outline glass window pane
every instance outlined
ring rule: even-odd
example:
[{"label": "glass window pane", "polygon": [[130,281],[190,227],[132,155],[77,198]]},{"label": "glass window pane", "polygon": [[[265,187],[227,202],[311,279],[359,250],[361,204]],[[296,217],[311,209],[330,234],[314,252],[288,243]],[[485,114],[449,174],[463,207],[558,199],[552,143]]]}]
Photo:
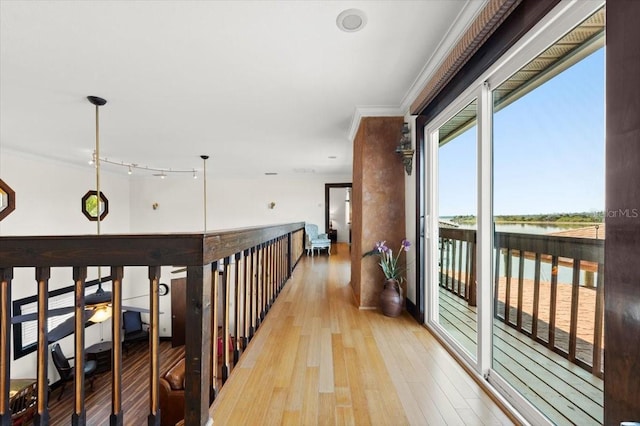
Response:
[{"label": "glass window pane", "polygon": [[598,272],[604,261],[604,50],[603,46],[604,11],[600,10],[534,59],[493,91],[493,208],[495,229],[494,268],[493,369],[555,424],[603,424],[602,344],[602,284]]},{"label": "glass window pane", "polygon": [[477,192],[476,178],[477,172],[477,118],[477,102],[474,100],[438,129],[439,141],[438,157],[439,239],[439,323],[464,349],[475,360],[477,355],[477,317],[476,313],[474,265],[475,259]]}]

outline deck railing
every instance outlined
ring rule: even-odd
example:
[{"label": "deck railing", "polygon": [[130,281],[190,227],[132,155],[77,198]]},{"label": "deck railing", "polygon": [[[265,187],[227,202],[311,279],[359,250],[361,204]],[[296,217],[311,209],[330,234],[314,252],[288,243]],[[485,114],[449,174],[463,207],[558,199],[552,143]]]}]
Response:
[{"label": "deck railing", "polygon": [[104,424],[121,425],[125,423],[122,407],[122,346],[121,342],[122,286],[129,285],[123,269],[129,266],[144,266],[148,268],[149,285],[150,330],[149,351],[150,355],[149,424],[160,425],[159,394],[159,285],[161,266],[184,266],[186,271],[185,422],[186,426],[203,425],[209,420],[209,407],[218,390],[218,317],[222,317],[222,383],[228,377],[231,367],[230,351],[236,360],[256,331],[303,252],[304,222],[281,225],[249,228],[201,234],[125,235],[23,237],[0,237],[0,425],[11,425],[9,398],[10,379],[11,291],[13,285],[23,285],[13,280],[14,268],[32,268],[37,282],[38,313],[37,390],[37,411],[34,424],[49,425],[48,400],[48,337],[46,309],[51,268],[70,268],[74,277],[75,313],[74,351],[75,359],[74,407],[71,424],[86,425],[83,372],[84,364],[84,337],[85,285],[88,269],[96,266],[109,267],[112,281],[112,411],[110,419],[104,419]]},{"label": "deck railing", "polygon": [[[510,326],[597,376],[603,378],[604,258],[604,240],[545,235],[497,232],[494,239],[494,318]],[[475,276],[476,230],[440,228],[440,286],[468,301],[470,306],[475,306],[476,281]]]}]

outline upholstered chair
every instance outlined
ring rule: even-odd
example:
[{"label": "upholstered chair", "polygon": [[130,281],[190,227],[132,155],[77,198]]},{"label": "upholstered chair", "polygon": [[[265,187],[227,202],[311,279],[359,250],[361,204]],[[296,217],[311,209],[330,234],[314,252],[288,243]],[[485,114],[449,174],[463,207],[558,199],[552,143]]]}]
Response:
[{"label": "upholstered chair", "polygon": [[305,226],[305,232],[306,236],[305,243],[305,247],[307,255],[311,252],[312,257],[314,254],[314,249],[318,250],[327,248],[328,255],[330,255],[331,245],[331,241],[325,233],[319,234],[318,231],[318,226],[314,224],[307,223]]}]

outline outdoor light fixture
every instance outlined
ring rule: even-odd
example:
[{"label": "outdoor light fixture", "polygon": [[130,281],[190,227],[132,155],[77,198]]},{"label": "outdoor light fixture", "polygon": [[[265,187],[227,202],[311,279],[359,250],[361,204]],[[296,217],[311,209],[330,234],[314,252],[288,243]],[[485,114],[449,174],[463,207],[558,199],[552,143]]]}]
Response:
[{"label": "outdoor light fixture", "polygon": [[411,175],[412,169],[413,156],[415,151],[412,147],[410,135],[410,131],[408,123],[404,122],[402,130],[402,135],[400,139],[399,143],[395,151],[402,158],[402,162],[408,175]]}]

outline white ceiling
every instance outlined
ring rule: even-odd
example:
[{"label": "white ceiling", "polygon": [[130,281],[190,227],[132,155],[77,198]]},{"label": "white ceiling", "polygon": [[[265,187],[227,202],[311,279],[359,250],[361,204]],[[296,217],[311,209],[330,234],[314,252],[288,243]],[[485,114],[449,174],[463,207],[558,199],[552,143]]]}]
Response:
[{"label": "white ceiling", "polygon": [[[356,108],[405,113],[427,77],[485,2],[480,0],[379,1],[0,1],[0,150],[27,152],[87,166],[95,143],[95,109],[86,99],[87,94],[106,98],[109,103],[100,109],[101,156],[113,161],[176,169],[202,169],[201,153],[211,156],[206,168],[213,173],[252,175],[274,172],[285,175],[304,170],[330,174],[351,174],[352,154],[350,130]],[[348,33],[338,30],[335,19],[341,11],[354,7],[365,11],[368,21],[362,32]],[[104,165],[125,174],[127,169]]]}]

